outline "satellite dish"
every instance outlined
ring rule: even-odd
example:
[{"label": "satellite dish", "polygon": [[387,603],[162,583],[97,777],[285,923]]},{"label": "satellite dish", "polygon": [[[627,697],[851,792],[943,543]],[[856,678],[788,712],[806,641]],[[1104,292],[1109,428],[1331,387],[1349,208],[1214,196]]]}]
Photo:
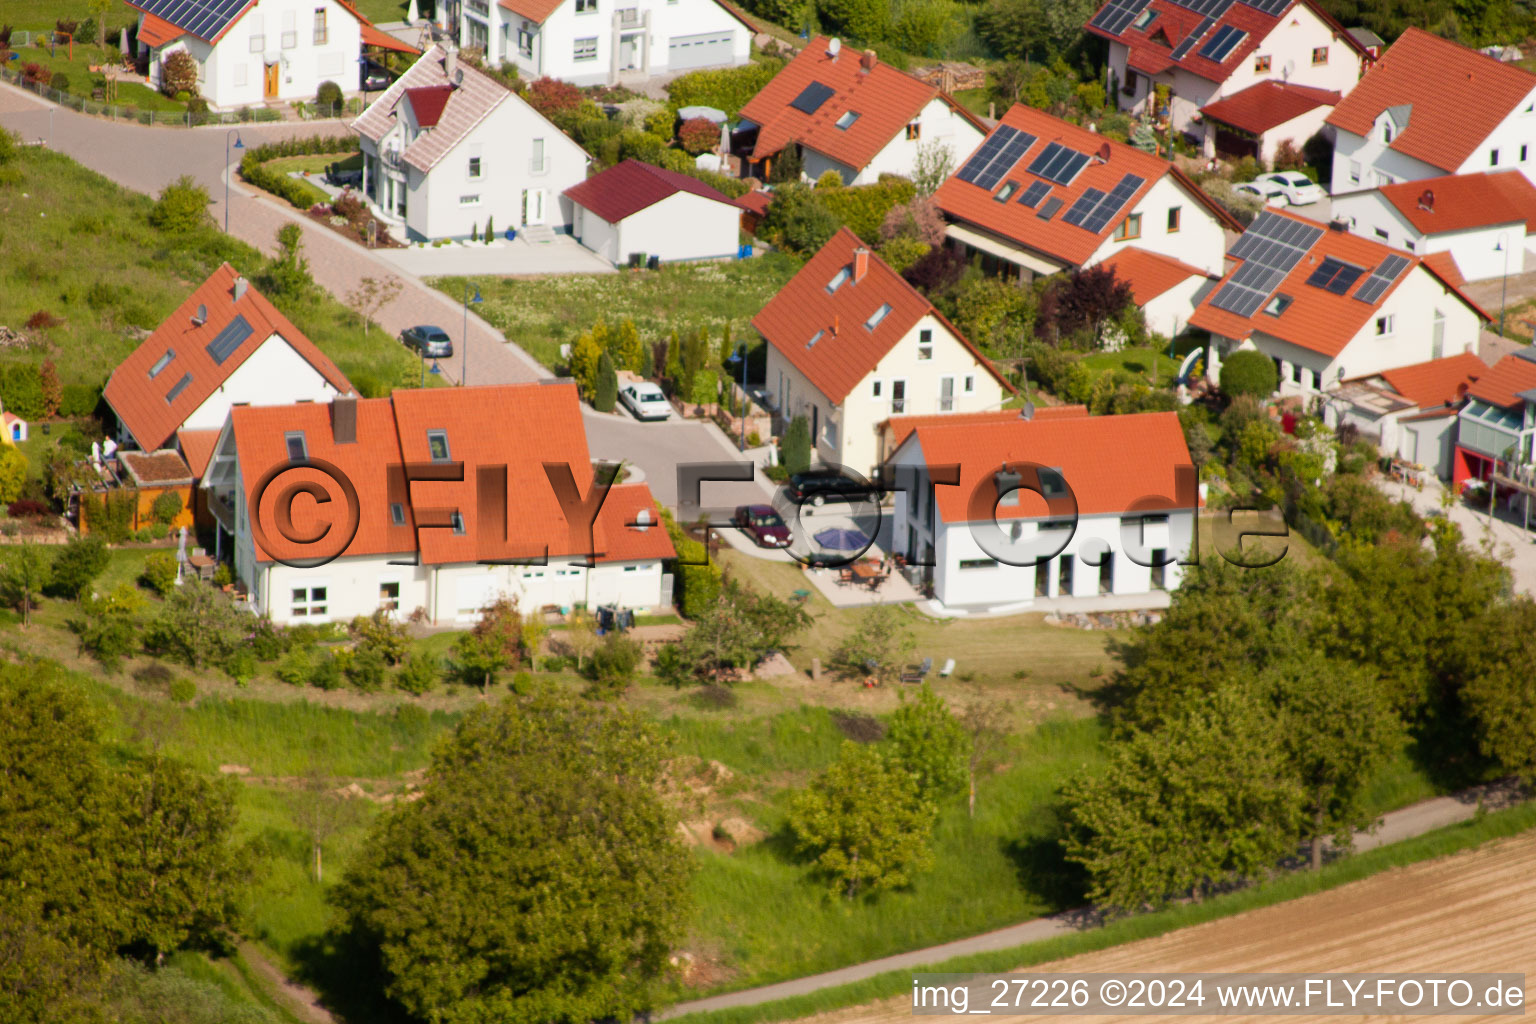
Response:
[{"label": "satellite dish", "polygon": [[208,316],[206,304],[200,304],[195,313],[192,319],[193,326],[203,326],[207,321]]},{"label": "satellite dish", "polygon": [[464,78],[464,72],[462,68],[456,70],[454,77],[454,81],[456,85],[462,85]]},{"label": "satellite dish", "polygon": [[638,511],[635,524],[636,528],[642,531],[646,530],[651,524],[651,513],[649,509],[643,508]]},{"label": "satellite dish", "polygon": [[827,49],[828,54],[834,61],[840,52],[841,47],[841,43],[839,38],[834,37],[829,43]]}]

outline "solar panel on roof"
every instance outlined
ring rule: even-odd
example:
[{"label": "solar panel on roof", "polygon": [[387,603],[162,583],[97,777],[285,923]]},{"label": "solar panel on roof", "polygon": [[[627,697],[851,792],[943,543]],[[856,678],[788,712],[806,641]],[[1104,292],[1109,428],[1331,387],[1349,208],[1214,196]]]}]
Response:
[{"label": "solar panel on roof", "polygon": [[1178,5],[1200,16],[1218,19],[1229,9],[1233,0],[1172,0]]},{"label": "solar panel on roof", "polygon": [[1071,149],[1057,142],[1051,142],[1029,166],[1029,173],[1061,185],[1068,185],[1088,162],[1089,156]]},{"label": "solar panel on roof", "polygon": [[1021,205],[1032,208],[1037,206],[1051,190],[1051,186],[1044,182],[1037,181],[1029,184],[1017,201]]},{"label": "solar panel on roof", "polygon": [[1170,56],[1175,61],[1181,60],[1215,23],[1216,18],[1207,16],[1174,48]]},{"label": "solar panel on roof", "polygon": [[813,82],[803,89],[790,105],[794,108],[808,115],[814,114],[827,99],[834,95],[833,89],[819,82]]},{"label": "solar panel on roof", "polygon": [[135,5],[146,13],[161,18],[182,29],[202,39],[211,40],[221,33],[248,4],[251,0],[141,0]]},{"label": "solar panel on roof", "polygon": [[1133,22],[1138,14],[1146,7],[1150,0],[1110,0],[1090,21],[1091,26],[1113,35],[1119,35]]},{"label": "solar panel on roof", "polygon": [[1354,298],[1371,305],[1375,304],[1409,264],[1409,259],[1394,255],[1388,257],[1371,274],[1355,293]]},{"label": "solar panel on roof", "polygon": [[1084,225],[1086,229],[1095,233],[1100,233],[1117,217],[1135,194],[1145,183],[1145,178],[1127,173],[1104,199],[1100,201]]},{"label": "solar panel on roof", "polygon": [[978,175],[986,169],[1012,135],[1017,134],[1017,130],[1007,126],[1001,126],[992,135],[987,138],[956,175],[961,180],[970,183],[974,183]]},{"label": "solar panel on roof", "polygon": [[1058,197],[1051,197],[1041,206],[1036,215],[1043,220],[1049,220],[1060,209],[1063,204],[1063,200]]},{"label": "solar panel on roof", "polygon": [[1332,257],[1327,257],[1309,277],[1306,282],[1309,286],[1317,287],[1338,295],[1344,295],[1364,272],[1364,268],[1347,263]]},{"label": "solar panel on roof", "polygon": [[988,166],[976,175],[975,184],[981,187],[990,189],[1009,172],[1036,141],[1036,137],[1026,132],[1009,129],[1012,134],[1004,142]]},{"label": "solar panel on roof", "polygon": [[215,363],[221,365],[253,332],[253,328],[243,316],[238,315],[206,345],[206,350]]},{"label": "solar panel on roof", "polygon": [[1292,0],[1243,0],[1247,5],[1269,16],[1278,17],[1289,5]]},{"label": "solar panel on roof", "polygon": [[1063,222],[1081,227],[1084,222],[1101,200],[1106,198],[1107,193],[1094,188],[1087,188],[1063,216]]},{"label": "solar panel on roof", "polygon": [[1229,252],[1230,256],[1243,261],[1243,265],[1211,299],[1211,305],[1244,317],[1250,316],[1258,310],[1323,233],[1323,228],[1266,211],[1259,215]]},{"label": "solar panel on roof", "polygon": [[1205,45],[1198,51],[1199,56],[1220,64],[1246,36],[1246,32],[1233,26],[1223,26],[1216,31]]}]

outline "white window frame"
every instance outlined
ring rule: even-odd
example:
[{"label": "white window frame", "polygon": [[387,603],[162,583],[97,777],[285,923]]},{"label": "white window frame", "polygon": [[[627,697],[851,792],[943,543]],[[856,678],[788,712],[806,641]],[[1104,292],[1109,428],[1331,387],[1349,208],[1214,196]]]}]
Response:
[{"label": "white window frame", "polygon": [[975,375],[965,375],[963,383],[963,393],[969,394],[974,393],[975,387]]},{"label": "white window frame", "polygon": [[1384,338],[1393,336],[1395,329],[1395,314],[1383,314],[1376,317],[1375,324],[1376,336]]},{"label": "white window frame", "polygon": [[882,397],[882,381],[879,379],[873,379],[871,389],[871,399],[879,401]]},{"label": "white window frame", "polygon": [[598,36],[576,38],[573,42],[573,61],[578,62],[596,61],[598,57]]},{"label": "white window frame", "polygon": [[933,355],[933,330],[926,328],[919,330],[917,359],[921,361],[931,360]]},{"label": "white window frame", "polygon": [[288,587],[290,597],[289,606],[291,618],[310,619],[329,616],[329,580],[311,580],[305,582],[303,586],[292,586]]},{"label": "white window frame", "polygon": [[[401,580],[395,577],[387,577],[379,579],[379,607],[387,611],[398,612],[403,588]],[[393,586],[395,590],[393,601],[385,596],[385,588]]]}]

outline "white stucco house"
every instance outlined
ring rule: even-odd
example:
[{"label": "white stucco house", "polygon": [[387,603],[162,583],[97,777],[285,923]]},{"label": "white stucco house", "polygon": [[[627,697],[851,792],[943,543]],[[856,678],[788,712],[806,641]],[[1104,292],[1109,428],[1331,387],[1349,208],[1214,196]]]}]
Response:
[{"label": "white stucco house", "polygon": [[1327,117],[1336,132],[1331,191],[1335,194],[1433,177],[1515,169],[1532,178],[1536,168],[1536,76],[1513,64],[1504,63],[1412,26],[1401,35]]},{"label": "white stucco house", "polygon": [[797,147],[804,180],[814,181],[830,170],[840,174],[845,185],[870,184],[884,174],[913,178],[921,153],[946,151],[952,167],[964,162],[987,134],[983,123],[941,89],[877,60],[872,50],[859,53],[845,49],[838,40],[817,36],[756,95],[742,108],[731,148],[743,158],[742,173],[767,178],[773,163],[787,147]]},{"label": "white stucco house", "polygon": [[[1195,473],[1176,413],[1153,413],[1091,417],[1078,409],[1078,415],[1033,419],[1027,410],[1006,422],[919,425],[891,458],[891,474],[896,482],[892,548],[925,570],[937,601],[949,609],[995,611],[1027,608],[1043,598],[1058,608],[1072,608],[1071,598],[1116,597],[1118,607],[1162,606],[1183,577],[1180,562],[1190,555],[1199,500]],[[940,468],[959,467],[958,485],[945,483]]]},{"label": "white stucco house", "polygon": [[1223,269],[1226,232],[1241,226],[1172,163],[1021,104],[1012,107],[978,150],[935,193],[935,202],[946,217],[948,239],[990,272],[1026,279],[1096,265],[1128,249],[1146,249],[1208,274],[1219,275]]},{"label": "white stucco house", "polygon": [[464,0],[459,8],[459,36],[462,46],[481,48],[490,64],[513,64],[524,78],[552,77],[579,85],[611,84],[708,67],[741,65],[749,62],[756,26],[727,0],[562,0]]},{"label": "white stucco house", "polygon": [[176,51],[187,51],[198,63],[198,91],[213,108],[227,109],[279,100],[313,100],[322,81],[333,81],[348,93],[357,91],[362,69],[360,59],[366,47],[414,53],[415,49],[378,30],[346,0],[227,0],[221,3],[190,3],[183,0],[128,0],[140,15],[136,32],[139,54],[147,63],[150,83],[158,88],[163,60]]},{"label": "white stucco house", "polygon": [[732,257],[738,250],[741,208],[729,197],[694,177],[629,158],[564,191],[574,207],[573,235],[584,245],[616,265],[630,263],[634,257],[656,256],[664,262]]},{"label": "white stucco house", "polygon": [[364,156],[364,193],[387,222],[399,225],[410,240],[466,239],[493,224],[496,233],[533,228],[569,233],[573,222],[573,205],[562,193],[585,178],[590,158],[583,149],[519,97],[493,78],[458,60],[455,48],[437,45],[420,58],[353,122]]},{"label": "white stucco house", "polygon": [[1434,262],[1350,233],[1339,224],[1325,226],[1287,212],[1265,210],[1228,253],[1236,265],[1197,307],[1190,323],[1211,333],[1207,371],[1212,380],[1218,379],[1222,360],[1236,350],[1254,348],[1270,357],[1277,365],[1280,396],[1297,396],[1328,411],[1326,399],[1343,382],[1476,350],[1481,329],[1488,317]]},{"label": "white stucco house", "polygon": [[1167,338],[1174,338],[1186,330],[1195,308],[1215,285],[1217,277],[1175,259],[1144,249],[1126,248],[1102,262],[1101,266],[1112,269],[1117,279],[1130,284],[1134,302],[1142,310],[1148,329]]},{"label": "white stucco house", "polygon": [[1526,254],[1536,243],[1536,187],[1524,174],[1512,169],[1505,171],[1456,175],[1390,185],[1341,195],[1333,201],[1332,216],[1346,220],[1354,233],[1418,254],[1445,253],[1452,258],[1465,281],[1478,281],[1523,273]]},{"label": "white stucco house", "polygon": [[180,434],[222,429],[233,406],[288,405],[299,402],[325,403],[354,389],[336,365],[227,263],[214,273],[112,372],[103,394],[118,419],[118,443],[148,452],[172,446]]},{"label": "white stucco house", "polygon": [[881,463],[881,424],[892,416],[967,413],[998,409],[1013,389],[991,364],[931,303],[868,249],[855,234],[844,227],[756,315],[752,324],[768,343],[765,389],[780,425],[804,415],[809,425],[817,459],[871,477]]},{"label": "white stucco house", "polygon": [[[1294,99],[1251,87],[1267,82],[1285,83],[1327,93],[1346,93],[1357,82],[1367,57],[1365,49],[1313,0],[1108,0],[1085,25],[1087,31],[1108,41],[1108,62],[1111,94],[1121,110],[1153,114],[1159,85],[1167,88],[1169,117],[1174,128],[1204,137],[1209,150],[1227,156],[1254,155],[1252,134],[1229,123],[1206,125],[1200,111],[1216,102],[1247,93],[1247,104],[1262,111],[1251,115],[1277,126],[1277,112]],[[1298,148],[1306,138],[1295,139]]]},{"label": "white stucco house", "polygon": [[1451,478],[1458,417],[1470,387],[1489,371],[1487,365],[1472,351],[1343,381],[1327,398],[1334,422],[1354,424],[1364,435],[1373,438],[1382,452],[1424,467],[1444,479]]},{"label": "white stucco house", "polygon": [[[235,408],[219,438],[202,485],[210,508],[231,544],[236,577],[247,586],[252,610],[279,623],[344,621],[382,608],[404,619],[419,608],[434,625],[471,624],[486,604],[505,592],[526,612],[550,605],[649,609],[667,604],[669,588],[660,563],[675,553],[645,484],[620,484],[603,492],[595,487],[576,390],[569,382],[451,389],[396,390],[389,399],[342,399],[327,405]],[[290,534],[277,527],[273,490],[261,486],[279,472],[284,485],[312,483],[336,498],[324,504],[306,498],[292,503]],[[406,467],[463,466],[437,479]],[[337,483],[342,477],[356,490],[349,500]]]}]

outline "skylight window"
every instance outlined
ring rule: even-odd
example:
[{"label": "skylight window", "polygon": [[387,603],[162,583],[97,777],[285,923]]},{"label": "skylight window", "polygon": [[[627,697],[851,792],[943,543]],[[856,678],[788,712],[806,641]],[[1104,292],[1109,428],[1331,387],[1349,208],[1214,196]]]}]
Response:
[{"label": "skylight window", "polygon": [[451,514],[452,528],[454,535],[462,536],[467,533],[465,523],[461,513],[456,509]]},{"label": "skylight window", "polygon": [[865,323],[866,329],[872,331],[881,323],[892,310],[891,304],[885,303],[871,315],[871,316]]},{"label": "skylight window", "polygon": [[1020,182],[1010,180],[1004,184],[1002,188],[992,197],[999,202],[1006,202],[1017,192],[1020,187]]},{"label": "skylight window", "polygon": [[403,526],[405,522],[404,508],[403,503],[391,503],[390,509],[391,521],[394,526]]},{"label": "skylight window", "polygon": [[806,348],[811,348],[824,336],[825,332],[824,330],[818,330],[808,341],[806,344]]},{"label": "skylight window", "polygon": [[430,456],[433,462],[443,462],[450,461],[450,451],[446,430],[427,430],[427,437]]},{"label": "skylight window", "polygon": [[154,364],[148,372],[149,379],[153,379],[160,374],[174,358],[175,354],[174,350],[167,350]]},{"label": "skylight window", "polygon": [[1133,28],[1140,30],[1144,30],[1152,24],[1157,18],[1159,13],[1157,10],[1148,8],[1141,13],[1136,19],[1133,24]]},{"label": "skylight window", "polygon": [[1283,313],[1292,302],[1292,296],[1281,293],[1274,296],[1264,308],[1263,312],[1268,315],[1277,317]]},{"label": "skylight window", "polygon": [[285,443],[289,461],[298,463],[307,462],[307,446],[305,436],[302,431],[290,431],[285,434]]},{"label": "skylight window", "polygon": [[847,111],[839,117],[835,123],[838,128],[843,130],[847,130],[858,120],[861,115],[857,112],[853,111]]},{"label": "skylight window", "polygon": [[851,269],[846,265],[841,267],[828,284],[826,290],[828,294],[832,294],[851,278]]},{"label": "skylight window", "polygon": [[184,374],[182,378],[170,389],[166,396],[166,401],[168,404],[173,403],[186,388],[190,385],[192,378],[190,374]]}]

